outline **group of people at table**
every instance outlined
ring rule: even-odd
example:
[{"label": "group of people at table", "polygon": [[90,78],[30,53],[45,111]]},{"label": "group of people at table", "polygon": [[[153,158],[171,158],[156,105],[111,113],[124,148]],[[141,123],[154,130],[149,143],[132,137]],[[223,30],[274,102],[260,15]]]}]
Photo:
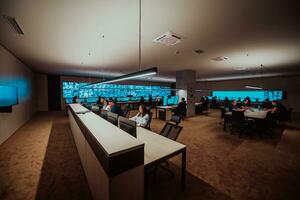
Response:
[{"label": "group of people at table", "polygon": [[245,110],[250,111],[263,110],[269,112],[274,120],[281,119],[285,118],[288,112],[285,106],[279,102],[280,101],[274,100],[270,101],[269,99],[265,99],[265,100],[262,104],[254,106],[251,102],[251,98],[247,97],[242,101],[238,100],[235,100],[229,101],[227,97],[226,99],[225,97],[224,104],[225,111],[230,112],[234,111],[232,110],[244,112]]}]

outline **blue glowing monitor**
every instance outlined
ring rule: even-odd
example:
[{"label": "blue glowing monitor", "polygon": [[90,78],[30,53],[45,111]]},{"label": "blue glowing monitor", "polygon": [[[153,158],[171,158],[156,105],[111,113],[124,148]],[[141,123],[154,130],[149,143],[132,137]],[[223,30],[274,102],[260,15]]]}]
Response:
[{"label": "blue glowing monitor", "polygon": [[269,99],[270,101],[275,100],[282,100],[283,98],[283,91],[262,90],[256,90],[252,91],[246,90],[236,90],[228,91],[230,90],[226,91],[212,91],[212,95],[213,97],[217,97],[218,100],[223,100],[227,97],[230,100],[238,100],[239,98],[242,100],[247,97],[248,97],[252,100],[250,101],[254,101],[259,100],[257,101],[262,102],[266,99]]},{"label": "blue glowing monitor", "polygon": [[6,107],[18,104],[18,89],[15,87],[6,86],[0,85],[0,107]]}]

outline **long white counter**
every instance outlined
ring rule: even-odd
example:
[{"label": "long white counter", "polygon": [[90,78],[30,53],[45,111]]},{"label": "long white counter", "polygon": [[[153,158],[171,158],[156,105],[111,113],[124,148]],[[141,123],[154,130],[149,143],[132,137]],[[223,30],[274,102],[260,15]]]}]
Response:
[{"label": "long white counter", "polygon": [[173,156],[182,155],[181,177],[183,190],[185,186],[186,162],[186,146],[177,142],[164,137],[153,132],[137,126],[137,136],[136,138],[125,132],[79,104],[70,104],[68,114],[73,135],[92,195],[94,199],[118,199],[127,200],[144,199],[144,169],[149,168],[167,160]]},{"label": "long white counter", "polygon": [[117,127],[108,122],[79,104],[70,104],[68,113],[72,132],[85,174],[94,200],[101,199],[101,200],[110,199],[144,199],[144,143],[138,140]]}]

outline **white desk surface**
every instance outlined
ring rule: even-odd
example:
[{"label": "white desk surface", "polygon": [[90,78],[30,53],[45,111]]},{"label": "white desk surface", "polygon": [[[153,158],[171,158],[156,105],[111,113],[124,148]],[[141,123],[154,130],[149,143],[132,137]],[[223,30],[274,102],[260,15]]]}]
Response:
[{"label": "white desk surface", "polygon": [[69,104],[70,108],[71,106],[73,110],[75,113],[81,112],[84,112],[89,111],[89,110],[80,104],[79,103],[77,104]]},{"label": "white desk surface", "polygon": [[[99,116],[92,112],[87,112],[89,113],[81,114],[77,114],[78,117],[89,130],[105,150],[109,155],[138,146],[143,144],[143,142],[139,141],[134,137],[125,132],[119,128],[115,126],[109,122],[103,119]],[[70,107],[75,110],[84,110],[84,108],[84,107],[79,104],[70,104]],[[80,108],[80,106],[83,107],[83,108]]]},{"label": "white desk surface", "polygon": [[[244,116],[249,118],[260,119],[265,119],[268,111],[258,111],[254,112],[246,110],[244,113]],[[232,112],[228,112],[224,114],[231,115],[232,115]]]},{"label": "white desk surface", "polygon": [[186,147],[185,145],[162,136],[158,134],[148,130],[141,127],[137,127],[137,140],[145,144],[144,149],[144,165],[146,165],[150,163],[160,159],[173,153]]},{"label": "white desk surface", "polygon": [[178,107],[175,105],[171,106],[156,106],[157,109],[172,109]]}]

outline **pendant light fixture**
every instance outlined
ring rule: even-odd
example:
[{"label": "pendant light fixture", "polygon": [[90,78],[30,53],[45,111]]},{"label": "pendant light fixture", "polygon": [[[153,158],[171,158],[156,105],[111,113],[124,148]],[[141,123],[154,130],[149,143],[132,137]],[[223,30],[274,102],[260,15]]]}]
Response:
[{"label": "pendant light fixture", "polygon": [[117,77],[112,78],[101,81],[94,82],[83,86],[81,87],[85,87],[96,84],[104,84],[122,81],[127,80],[129,80],[143,77],[157,74],[157,67],[150,68],[143,70],[142,69],[142,61],[141,42],[141,26],[142,8],[142,4],[141,0],[139,0],[139,33],[138,44],[139,44],[138,48],[139,52],[138,53],[139,67],[139,71]]},{"label": "pendant light fixture", "polygon": [[[259,86],[249,85],[248,84],[244,86],[245,88],[250,89],[259,90],[263,90],[263,88]],[[263,71],[263,64],[260,65],[260,71],[262,77]],[[247,55],[248,57],[248,54]]]}]

